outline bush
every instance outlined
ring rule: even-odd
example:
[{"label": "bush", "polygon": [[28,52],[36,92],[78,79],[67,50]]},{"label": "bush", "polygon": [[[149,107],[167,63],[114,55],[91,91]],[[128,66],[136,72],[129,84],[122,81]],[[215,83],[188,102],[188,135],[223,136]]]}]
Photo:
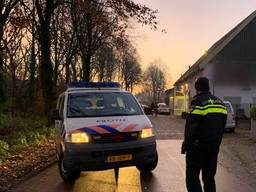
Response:
[{"label": "bush", "polygon": [[17,149],[25,147],[31,145],[39,145],[43,143],[47,138],[53,138],[54,133],[54,129],[51,127],[42,127],[42,128],[32,131],[21,132],[10,138],[9,138],[8,142],[9,144]]},{"label": "bush", "polygon": [[38,130],[45,126],[47,121],[45,119],[38,117],[31,116],[21,117],[13,117],[9,115],[0,115],[0,135],[5,136],[11,136],[20,132],[33,131]]},{"label": "bush", "polygon": [[38,117],[29,116],[23,117],[13,117],[9,115],[0,114],[0,159],[6,157],[13,152],[18,149],[20,149],[33,145],[41,145],[45,143],[45,140],[46,142],[48,138],[53,138],[54,134],[54,130],[53,127],[49,127],[45,126],[47,122],[46,119],[45,119]]},{"label": "bush", "polygon": [[256,107],[252,107],[251,110],[251,118],[255,120],[256,120]]},{"label": "bush", "polygon": [[0,159],[1,159],[9,154],[9,147],[8,143],[7,143],[4,141],[0,140]]}]

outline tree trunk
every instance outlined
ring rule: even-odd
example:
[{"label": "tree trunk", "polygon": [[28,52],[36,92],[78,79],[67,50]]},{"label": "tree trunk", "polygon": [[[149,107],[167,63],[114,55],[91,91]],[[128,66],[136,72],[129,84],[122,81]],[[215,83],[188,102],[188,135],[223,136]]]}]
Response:
[{"label": "tree trunk", "polygon": [[83,67],[82,71],[83,69],[83,81],[88,82],[90,82],[91,78],[90,79],[91,73],[91,57],[90,53],[86,53],[88,54],[86,56],[82,58],[82,63]]},{"label": "tree trunk", "polygon": [[55,97],[54,95],[53,88],[53,68],[51,60],[51,35],[50,33],[52,16],[54,12],[54,5],[55,1],[51,0],[46,0],[45,2],[45,6],[44,10],[42,10],[43,4],[40,0],[36,0],[35,5],[36,11],[38,15],[40,24],[39,33],[40,55],[40,77],[42,92],[44,100],[45,106],[45,113],[48,117],[48,123],[50,123],[50,119],[49,117],[50,111],[52,108],[53,101]]},{"label": "tree trunk", "polygon": [[36,81],[35,76],[36,66],[36,62],[35,45],[35,39],[34,32],[35,34],[34,24],[34,20],[33,18],[32,33],[32,41],[31,50],[30,67],[29,72],[30,77],[29,82],[29,99],[28,103],[32,113],[34,111],[35,95],[35,90],[36,92],[35,85]]},{"label": "tree trunk", "polygon": [[70,62],[68,62],[68,64],[67,62],[65,66],[66,78],[66,84],[70,83],[70,71],[69,66],[70,68]]},{"label": "tree trunk", "polygon": [[11,75],[12,83],[12,87],[11,92],[12,90],[11,97],[11,107],[12,115],[16,114],[15,113],[16,97],[16,67],[14,62],[11,58],[10,62],[11,68]]},{"label": "tree trunk", "polygon": [[77,60],[77,56],[75,56],[75,62],[73,62],[71,63],[72,75],[72,79],[73,81],[77,81],[77,71],[76,66]]},{"label": "tree trunk", "polygon": [[41,47],[40,52],[41,50],[40,63],[40,72],[42,91],[43,95],[45,104],[45,111],[46,115],[49,115],[52,105],[54,98],[55,98],[53,94],[53,69],[50,56],[51,55],[50,46],[50,32],[49,25],[43,25],[41,26],[40,43]]},{"label": "tree trunk", "polygon": [[83,80],[87,82],[90,82],[91,78],[91,66],[92,50],[92,21],[91,14],[86,14],[87,30],[88,35],[87,42],[87,47],[88,45],[85,55],[86,53],[85,59],[83,65],[84,65],[83,74]]},{"label": "tree trunk", "polygon": [[3,37],[3,27],[1,23],[0,26],[1,24],[0,29],[0,103],[1,103],[5,101],[6,101],[6,94],[4,90],[4,83],[5,85],[4,78],[4,70],[3,55],[2,41]]},{"label": "tree trunk", "polygon": [[54,62],[54,67],[55,65],[53,72],[53,88],[52,86],[53,95],[56,95],[56,91],[58,78],[58,74],[59,62],[57,50],[57,41],[55,41],[54,50],[55,53],[53,54],[55,55]]}]

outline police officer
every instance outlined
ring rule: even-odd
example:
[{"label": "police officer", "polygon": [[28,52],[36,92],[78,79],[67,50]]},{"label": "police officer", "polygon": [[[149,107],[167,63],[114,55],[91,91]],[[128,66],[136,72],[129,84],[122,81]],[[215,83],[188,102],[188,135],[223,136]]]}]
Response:
[{"label": "police officer", "polygon": [[188,192],[203,192],[200,182],[199,177],[200,172],[202,172],[202,178],[204,186],[204,192],[216,192],[215,180],[215,176],[217,167],[217,161],[219,149],[222,139],[223,132],[226,124],[227,115],[227,111],[225,106],[221,100],[209,92],[209,80],[205,77],[201,77],[197,79],[195,84],[195,88],[198,94],[192,99],[190,109],[191,107],[191,113],[187,116],[184,137],[184,141],[182,145],[182,154],[186,154],[186,183]]}]

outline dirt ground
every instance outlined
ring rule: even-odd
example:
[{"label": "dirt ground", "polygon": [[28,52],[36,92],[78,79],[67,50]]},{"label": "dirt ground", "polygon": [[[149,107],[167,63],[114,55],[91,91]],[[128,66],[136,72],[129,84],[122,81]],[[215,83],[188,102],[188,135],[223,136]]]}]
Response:
[{"label": "dirt ground", "polygon": [[5,191],[6,191],[10,188],[16,185],[39,172],[56,161],[55,148],[54,142],[50,140],[49,140],[39,146],[31,146],[24,149],[16,152],[10,157],[6,159],[2,162],[0,164],[0,192]]},{"label": "dirt ground", "polygon": [[[256,188],[256,139],[250,138],[249,133],[249,129],[247,125],[243,128],[243,127],[240,125],[245,125],[246,123],[240,124],[239,128],[236,129],[235,133],[224,133],[222,144],[220,149],[219,158],[219,163],[229,171],[236,174],[238,178],[245,180],[248,184]],[[156,129],[155,132],[157,139],[183,139],[183,135],[184,131],[185,121],[179,117],[169,116],[161,116],[155,117],[150,116],[150,119]]]},{"label": "dirt ground", "polygon": [[[219,156],[219,163],[230,172],[237,176],[237,178],[244,181],[249,185],[256,189],[256,140],[251,139],[249,136],[249,132],[248,128],[239,127],[235,133],[225,133]],[[5,191],[11,186],[15,185],[39,172],[51,164],[56,160],[54,142],[50,141],[39,147],[30,147],[21,151],[19,151],[11,157],[0,164],[0,191]],[[172,139],[179,140],[183,139],[185,121],[178,117],[160,115],[157,117],[150,117],[150,119],[155,128],[155,134],[158,140],[168,140]]]},{"label": "dirt ground", "polygon": [[249,132],[243,129],[238,129],[237,128],[236,133],[225,134],[224,137],[219,157],[219,162],[231,172],[236,173],[238,172],[237,177],[246,181],[250,185],[256,188],[256,140],[249,137]]}]

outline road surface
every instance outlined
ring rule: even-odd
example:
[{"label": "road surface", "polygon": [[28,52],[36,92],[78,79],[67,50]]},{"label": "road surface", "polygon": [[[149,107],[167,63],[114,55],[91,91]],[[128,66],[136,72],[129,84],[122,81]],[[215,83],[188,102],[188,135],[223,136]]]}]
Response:
[{"label": "road surface", "polygon": [[[83,172],[79,180],[73,185],[68,185],[63,183],[58,173],[57,166],[56,164],[50,167],[38,175],[26,181],[13,190],[16,192],[67,192],[185,192],[185,161],[184,156],[180,154],[181,139],[183,131],[183,125],[175,120],[170,121],[165,117],[161,117],[161,116],[152,120],[154,125],[158,126],[157,135],[159,139],[157,142],[158,145],[159,161],[158,167],[149,175],[141,175],[139,171],[134,167],[124,168],[120,169],[118,184],[116,184],[113,170],[98,172]],[[246,182],[241,180],[235,173],[231,172],[220,164],[219,165],[216,177],[217,185],[217,191],[222,192],[255,192],[255,189]],[[174,136],[169,135],[171,139],[168,139],[165,134],[161,134],[161,129],[167,129],[167,125],[169,125],[168,134],[174,133]],[[160,138],[163,137],[164,141]]]}]

